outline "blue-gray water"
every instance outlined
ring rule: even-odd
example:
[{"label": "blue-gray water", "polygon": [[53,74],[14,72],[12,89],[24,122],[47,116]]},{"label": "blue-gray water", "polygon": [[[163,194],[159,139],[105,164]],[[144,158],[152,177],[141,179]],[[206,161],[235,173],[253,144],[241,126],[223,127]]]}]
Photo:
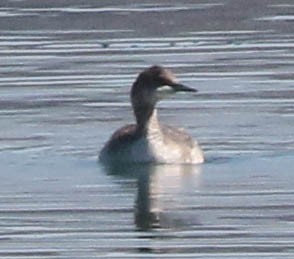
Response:
[{"label": "blue-gray water", "polygon": [[[291,0],[245,1],[241,0],[189,1],[129,1],[42,1],[32,0],[22,1],[2,0],[0,6],[0,258],[227,258],[293,258],[294,254],[294,107],[294,25],[294,4]],[[133,120],[128,97],[129,88],[139,71],[152,64],[161,64],[171,68],[182,82],[200,90],[195,96],[180,95],[159,104],[160,120],[172,125],[183,127],[201,143],[208,161],[202,166],[146,166],[106,169],[96,162],[98,151],[114,130]]]}]

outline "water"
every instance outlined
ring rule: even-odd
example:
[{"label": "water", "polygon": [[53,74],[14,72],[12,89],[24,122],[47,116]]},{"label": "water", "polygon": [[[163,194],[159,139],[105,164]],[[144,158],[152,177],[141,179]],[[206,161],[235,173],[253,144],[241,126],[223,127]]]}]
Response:
[{"label": "water", "polygon": [[[17,1],[7,0],[0,3],[0,162],[0,258],[250,258],[294,258],[293,172],[294,160],[293,111],[294,104],[293,77],[294,52],[293,19],[294,4],[290,1],[259,1],[252,2],[220,0],[198,3],[191,1],[170,1],[133,3],[136,1]],[[144,166],[125,168],[104,168],[96,162],[97,152],[115,129],[133,120],[128,98],[130,86],[137,73],[147,66],[158,63],[171,68],[182,82],[200,90],[195,96],[180,95],[160,103],[160,118],[168,124],[185,127],[192,136],[198,139],[205,151],[207,162],[201,166]]]}]

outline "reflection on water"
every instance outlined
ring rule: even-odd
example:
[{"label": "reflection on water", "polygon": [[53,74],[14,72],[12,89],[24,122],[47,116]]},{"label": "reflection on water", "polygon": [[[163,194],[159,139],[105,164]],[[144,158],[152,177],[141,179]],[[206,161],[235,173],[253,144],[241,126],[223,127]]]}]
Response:
[{"label": "reflection on water", "polygon": [[189,207],[185,207],[185,195],[193,190],[197,192],[200,171],[200,167],[196,166],[182,165],[162,165],[138,164],[136,165],[128,165],[116,167],[107,167],[106,169],[109,174],[119,177],[131,177],[135,179],[137,183],[137,192],[134,211],[135,215],[135,222],[138,229],[145,230],[150,230],[155,228],[184,229],[195,225],[196,221],[194,217],[189,218],[189,215],[186,214]]}]

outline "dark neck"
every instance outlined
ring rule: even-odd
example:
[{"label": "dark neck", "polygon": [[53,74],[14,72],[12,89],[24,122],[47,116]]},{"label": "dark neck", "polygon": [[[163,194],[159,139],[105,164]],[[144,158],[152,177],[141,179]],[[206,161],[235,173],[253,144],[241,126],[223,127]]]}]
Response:
[{"label": "dark neck", "polygon": [[135,115],[137,124],[137,130],[144,133],[144,134],[148,133],[148,131],[154,128],[157,128],[159,124],[158,121],[157,116],[157,112],[155,108],[153,107],[140,107],[140,109],[137,108],[135,111]]},{"label": "dark neck", "polygon": [[[137,127],[137,131],[142,134],[147,134],[150,128],[155,128],[151,125],[156,125],[153,123],[154,121],[158,122],[157,119],[155,107],[156,103],[156,99],[153,92],[145,85],[141,85],[141,80],[138,80],[143,76],[139,76],[138,78],[133,85],[131,91],[131,100],[132,106],[136,120]],[[147,80],[146,84],[149,85],[153,83]]]}]

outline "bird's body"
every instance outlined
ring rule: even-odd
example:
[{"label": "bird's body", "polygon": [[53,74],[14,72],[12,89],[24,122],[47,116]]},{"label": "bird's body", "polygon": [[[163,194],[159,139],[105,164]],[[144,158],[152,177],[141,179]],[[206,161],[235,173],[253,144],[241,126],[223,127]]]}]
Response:
[{"label": "bird's body", "polygon": [[[156,102],[161,99],[164,94],[179,91],[195,92],[196,90],[187,87],[177,83],[170,72],[158,66],[153,66],[142,72],[133,85],[131,92],[132,103],[137,123],[125,126],[117,130],[103,148],[99,157],[100,161],[106,163],[141,163],[170,164],[195,164],[204,162],[203,152],[197,142],[183,130],[160,124],[157,115],[157,111],[155,107]],[[166,85],[170,87],[169,89],[163,89]]]}]

